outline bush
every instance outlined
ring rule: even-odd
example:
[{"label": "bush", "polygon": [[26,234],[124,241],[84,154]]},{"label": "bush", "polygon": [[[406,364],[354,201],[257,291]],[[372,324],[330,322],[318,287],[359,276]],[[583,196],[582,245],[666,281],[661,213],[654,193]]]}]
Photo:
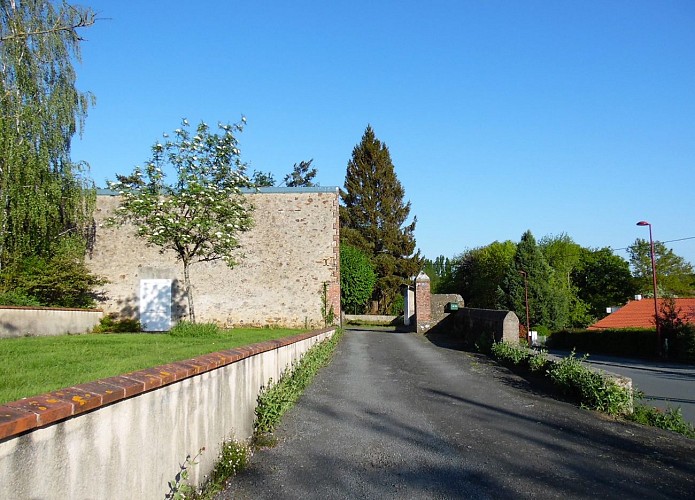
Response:
[{"label": "bush", "polygon": [[644,425],[648,425],[680,433],[687,437],[695,438],[695,426],[684,420],[680,408],[668,408],[664,411],[642,404],[632,406],[632,396],[629,389],[622,387],[606,376],[587,367],[583,363],[587,355],[577,358],[573,350],[569,357],[553,362],[549,361],[545,352],[535,353],[523,347],[503,342],[492,345],[491,353],[494,358],[505,364],[533,372],[545,374],[562,395],[579,402],[581,406],[615,415],[623,415],[628,419]]},{"label": "bush", "polygon": [[569,356],[552,364],[548,370],[548,375],[552,381],[562,394],[580,402],[583,406],[615,415],[629,412],[631,401],[631,396],[628,390],[619,386],[612,380],[598,372],[586,367],[583,363],[587,356],[576,358],[574,351]]},{"label": "bush", "polygon": [[660,409],[642,404],[635,405],[633,414],[627,418],[638,423],[676,432],[690,438],[695,438],[695,427],[690,423],[684,420],[680,407],[676,409],[669,407],[664,411]]},{"label": "bush", "polygon": [[17,306],[34,307],[41,306],[41,302],[35,297],[28,295],[22,291],[10,290],[0,294],[0,305],[9,306]]},{"label": "bush", "polygon": [[514,366],[528,367],[528,358],[533,355],[528,349],[519,345],[514,345],[507,342],[499,342],[493,344],[491,348],[491,352],[493,356],[502,363]]},{"label": "bush", "polygon": [[532,373],[536,373],[545,374],[547,370],[552,364],[548,358],[547,351],[542,350],[535,355],[529,357],[528,360],[529,369]]},{"label": "bush", "polygon": [[30,256],[6,266],[0,275],[0,291],[4,294],[11,292],[28,297],[35,298],[41,306],[54,307],[89,308],[94,307],[96,296],[94,289],[106,283],[104,279],[92,274],[84,263],[85,246],[81,240],[68,238],[60,242],[56,247],[54,255],[48,257],[40,256]]},{"label": "bush", "polygon": [[615,415],[629,412],[631,401],[630,391],[617,385],[614,381],[597,372],[590,369],[584,365],[583,361],[586,357],[576,358],[573,350],[570,356],[555,362],[550,362],[545,351],[537,353],[520,345],[515,345],[505,342],[493,344],[491,351],[493,357],[504,364],[526,371],[547,376],[562,395],[578,402],[583,406]]},{"label": "bush", "polygon": [[139,332],[142,330],[140,322],[136,319],[124,318],[126,319],[118,319],[115,314],[112,313],[101,318],[100,324],[94,327],[92,331],[94,333],[126,333]]},{"label": "bush", "polygon": [[479,334],[477,340],[475,341],[473,346],[478,352],[486,354],[491,354],[492,349],[495,344],[494,339],[494,334],[485,332]]},{"label": "bush", "polygon": [[656,330],[642,329],[617,329],[615,330],[562,330],[551,334],[546,341],[546,346],[550,348],[582,351],[586,352],[639,357],[656,357]]},{"label": "bush", "polygon": [[403,315],[404,310],[405,306],[404,301],[405,300],[403,294],[398,294],[395,298],[390,307],[390,314],[396,316]]},{"label": "bush", "polygon": [[695,325],[691,324],[684,324],[675,331],[672,344],[669,348],[668,355],[672,358],[685,363],[695,363]]},{"label": "bush", "polygon": [[215,323],[193,323],[186,321],[180,321],[169,331],[169,335],[176,337],[199,337],[214,336],[220,334],[221,332],[220,328]]},{"label": "bush", "polygon": [[349,245],[340,244],[340,268],[341,304],[344,310],[354,313],[358,313],[363,311],[365,306],[371,297],[377,280],[377,276],[374,271],[373,266],[365,253],[358,249]]},{"label": "bush", "polygon": [[543,325],[539,325],[531,327],[531,329],[537,332],[538,336],[547,337],[550,335],[550,329],[547,327]]}]

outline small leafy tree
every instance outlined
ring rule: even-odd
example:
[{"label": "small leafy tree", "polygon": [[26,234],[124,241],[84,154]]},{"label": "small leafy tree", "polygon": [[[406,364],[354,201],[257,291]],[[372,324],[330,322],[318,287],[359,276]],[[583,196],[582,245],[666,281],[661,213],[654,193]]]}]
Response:
[{"label": "small leafy tree", "polygon": [[[659,295],[688,296],[695,294],[694,267],[682,257],[674,253],[672,249],[667,248],[662,242],[654,241],[655,259],[655,265],[657,273],[658,291]],[[633,272],[640,293],[646,296],[651,296],[653,292],[651,257],[651,246],[649,241],[639,238],[628,247],[629,259]]]},{"label": "small leafy tree", "polygon": [[588,306],[588,313],[595,319],[604,318],[607,306],[624,305],[637,291],[636,284],[631,274],[628,262],[620,256],[614,254],[610,248],[606,247],[598,249],[592,249],[582,248],[580,252],[579,261],[576,268],[572,270],[572,279],[577,288],[577,297]]},{"label": "small leafy tree", "polygon": [[[196,322],[189,268],[194,262],[225,260],[230,267],[235,265],[235,251],[239,246],[237,233],[249,230],[252,225],[251,208],[239,189],[249,185],[234,132],[242,132],[245,119],[234,125],[219,124],[220,134],[212,133],[206,123],[201,122],[192,134],[189,130],[189,123],[184,118],[181,128],[175,129],[173,140],[166,135],[164,143],[157,142],[152,148],[152,158],[144,168],[136,167],[131,175],[119,177],[120,182],[109,183],[110,187],[119,191],[122,197],[120,206],[108,223],[114,224],[134,223],[138,234],[150,244],[160,247],[160,252],[173,251],[183,266],[185,288],[188,301],[190,322]],[[172,185],[165,182],[166,173],[172,169],[177,179]],[[133,181],[142,178],[142,183]]]},{"label": "small leafy tree", "polygon": [[678,306],[675,299],[671,297],[660,300],[660,308],[658,318],[662,337],[665,342],[665,353],[671,358],[684,362],[692,363],[695,359],[695,325],[693,322],[695,319],[695,311],[691,310],[684,311],[682,307]]},{"label": "small leafy tree", "polygon": [[271,187],[275,185],[275,180],[273,174],[270,172],[254,171],[251,177],[251,185],[254,187]]},{"label": "small leafy tree", "polygon": [[340,244],[340,266],[341,274],[340,278],[341,290],[341,305],[346,311],[357,312],[364,308],[365,305],[371,297],[377,278],[369,259],[365,254],[356,248],[345,244]]},{"label": "small leafy tree", "polygon": [[512,263],[516,250],[516,246],[512,241],[508,240],[503,242],[496,241],[486,246],[468,250],[456,259],[450,288],[447,292],[452,293],[460,293],[469,307],[489,309],[493,309],[497,306],[498,292],[506,275],[507,270]]},{"label": "small leafy tree", "polygon": [[312,187],[317,185],[312,181],[317,174],[317,169],[311,167],[313,160],[312,158],[308,161],[302,161],[298,164],[294,163],[293,170],[290,174],[286,175],[283,182],[288,187]]}]

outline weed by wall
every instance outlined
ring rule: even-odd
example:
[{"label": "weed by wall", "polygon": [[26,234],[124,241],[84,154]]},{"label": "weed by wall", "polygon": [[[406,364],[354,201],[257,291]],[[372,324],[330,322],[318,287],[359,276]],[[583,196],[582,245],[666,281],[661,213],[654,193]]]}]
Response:
[{"label": "weed by wall", "polygon": [[331,338],[325,340],[311,348],[300,360],[275,383],[271,380],[267,387],[263,387],[257,399],[256,414],[254,429],[255,439],[262,439],[265,434],[272,433],[284,413],[295,404],[299,397],[321,367],[325,366],[329,362],[338,343],[342,337],[342,331],[337,330]]}]

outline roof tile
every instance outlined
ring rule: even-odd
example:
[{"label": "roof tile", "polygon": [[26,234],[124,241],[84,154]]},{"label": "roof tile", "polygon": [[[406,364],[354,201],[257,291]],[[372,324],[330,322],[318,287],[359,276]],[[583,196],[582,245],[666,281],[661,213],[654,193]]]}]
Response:
[{"label": "roof tile", "polygon": [[[628,302],[626,305],[602,319],[587,328],[591,330],[604,329],[639,328],[655,328],[654,315],[654,301],[651,299],[643,299]],[[680,309],[686,322],[695,323],[695,298],[676,298],[675,301],[676,309]],[[664,299],[658,299],[660,310],[664,302]]]}]

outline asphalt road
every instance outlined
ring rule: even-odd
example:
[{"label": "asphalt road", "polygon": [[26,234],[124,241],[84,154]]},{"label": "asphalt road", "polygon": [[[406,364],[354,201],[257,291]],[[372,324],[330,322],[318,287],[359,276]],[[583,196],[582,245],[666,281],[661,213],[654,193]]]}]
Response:
[{"label": "asphalt road", "polygon": [[[599,369],[630,377],[633,382],[633,387],[643,392],[645,403],[664,409],[668,407],[676,408],[680,407],[684,418],[695,425],[695,366],[664,362],[641,360],[598,355],[590,355],[586,361],[586,363]],[[567,352],[553,352],[559,355],[567,355]]]},{"label": "asphalt road", "polygon": [[693,498],[695,490],[695,441],[671,433],[620,421],[549,398],[531,388],[526,381],[482,356],[435,346],[420,335],[399,333],[347,331],[332,363],[323,369],[277,430],[278,446],[255,453],[250,467],[232,480],[219,499],[310,498],[603,498]]}]

